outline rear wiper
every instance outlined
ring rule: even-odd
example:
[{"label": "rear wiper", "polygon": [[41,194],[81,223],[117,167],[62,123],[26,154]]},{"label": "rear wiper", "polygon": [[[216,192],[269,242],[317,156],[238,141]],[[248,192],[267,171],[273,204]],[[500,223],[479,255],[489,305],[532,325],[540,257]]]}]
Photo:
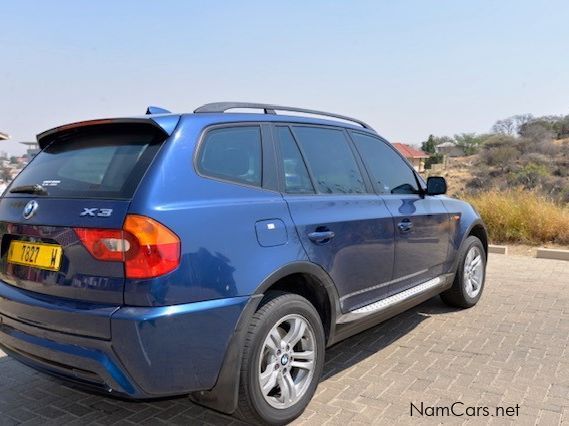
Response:
[{"label": "rear wiper", "polygon": [[18,186],[13,188],[8,192],[13,193],[36,194],[39,195],[48,195],[47,191],[42,185],[38,184],[33,184],[35,185],[26,185]]}]

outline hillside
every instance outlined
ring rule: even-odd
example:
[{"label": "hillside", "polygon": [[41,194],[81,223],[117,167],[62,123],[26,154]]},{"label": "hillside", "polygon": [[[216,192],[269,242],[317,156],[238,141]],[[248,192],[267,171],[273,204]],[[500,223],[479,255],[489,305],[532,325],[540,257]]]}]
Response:
[{"label": "hillside", "polygon": [[[569,248],[569,115],[536,117],[524,114],[497,121],[489,134],[462,133],[452,137],[431,135],[421,146],[422,150],[431,154],[426,163],[431,169],[426,171],[425,175],[442,175],[448,180],[448,194],[471,202],[481,215],[488,228],[491,242],[497,243],[539,245],[560,245]],[[449,157],[457,153],[465,153],[460,157]]]},{"label": "hillside", "polygon": [[448,180],[449,194],[455,196],[465,196],[493,190],[509,190],[515,188],[534,191],[562,204],[569,203],[569,137],[558,140],[553,140],[549,143],[531,144],[512,139],[496,143],[491,140],[480,148],[479,153],[468,156],[448,158],[442,171],[432,172],[428,169],[425,175],[438,174],[443,176]]}]

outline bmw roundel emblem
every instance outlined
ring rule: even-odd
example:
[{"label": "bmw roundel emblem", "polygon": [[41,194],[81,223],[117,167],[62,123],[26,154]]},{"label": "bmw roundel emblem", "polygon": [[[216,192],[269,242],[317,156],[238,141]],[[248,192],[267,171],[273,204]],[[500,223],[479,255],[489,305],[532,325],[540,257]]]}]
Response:
[{"label": "bmw roundel emblem", "polygon": [[30,219],[35,213],[39,206],[37,202],[34,200],[30,200],[25,206],[23,211],[23,215],[24,219]]}]

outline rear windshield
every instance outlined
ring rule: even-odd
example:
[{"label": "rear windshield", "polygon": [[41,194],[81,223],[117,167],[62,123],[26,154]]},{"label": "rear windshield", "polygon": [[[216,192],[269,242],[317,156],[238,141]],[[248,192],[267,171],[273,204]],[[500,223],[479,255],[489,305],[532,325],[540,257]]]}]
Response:
[{"label": "rear windshield", "polygon": [[131,199],[139,182],[149,166],[164,139],[164,135],[152,126],[137,124],[116,124],[114,125],[98,126],[64,135],[55,140],[35,157],[31,163],[18,175],[10,187],[6,195],[18,187],[37,184],[42,185],[47,192],[47,197]]}]

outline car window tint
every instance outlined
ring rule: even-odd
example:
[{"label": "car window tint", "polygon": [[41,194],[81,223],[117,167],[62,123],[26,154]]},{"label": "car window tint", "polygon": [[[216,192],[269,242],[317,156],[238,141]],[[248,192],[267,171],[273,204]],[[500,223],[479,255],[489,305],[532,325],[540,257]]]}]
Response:
[{"label": "car window tint", "polygon": [[299,126],[295,126],[293,129],[306,160],[315,180],[319,192],[326,193],[341,193],[346,194],[366,192],[364,182],[354,157],[343,132],[335,129]]},{"label": "car window tint", "polygon": [[134,124],[112,124],[88,127],[70,133],[58,135],[51,144],[37,154],[29,166],[24,169],[13,182],[12,187],[40,184],[46,187],[49,197],[130,199],[165,137],[152,127]]},{"label": "car window tint", "polygon": [[[107,147],[88,148],[84,152],[84,159],[77,155],[72,156],[69,161],[65,162],[58,171],[58,177],[71,179],[80,182],[91,184],[100,185],[111,161],[114,156],[117,155],[118,147],[107,146]],[[128,147],[127,149],[137,155],[139,150],[135,147]],[[122,148],[123,153],[126,150]]]},{"label": "car window tint", "polygon": [[416,194],[419,190],[416,178],[413,171],[403,159],[395,152],[393,148],[377,138],[360,133],[352,132],[352,136],[356,146],[372,178],[377,184],[381,192],[389,194]]},{"label": "car window tint", "polygon": [[276,129],[281,158],[284,174],[285,192],[290,193],[314,193],[314,189],[303,159],[290,130],[288,127],[279,126]]},{"label": "car window tint", "polygon": [[260,127],[256,126],[240,126],[229,128],[221,128],[212,130],[207,133],[200,154],[198,164],[201,173],[209,176],[242,183],[261,186],[262,155]]}]

